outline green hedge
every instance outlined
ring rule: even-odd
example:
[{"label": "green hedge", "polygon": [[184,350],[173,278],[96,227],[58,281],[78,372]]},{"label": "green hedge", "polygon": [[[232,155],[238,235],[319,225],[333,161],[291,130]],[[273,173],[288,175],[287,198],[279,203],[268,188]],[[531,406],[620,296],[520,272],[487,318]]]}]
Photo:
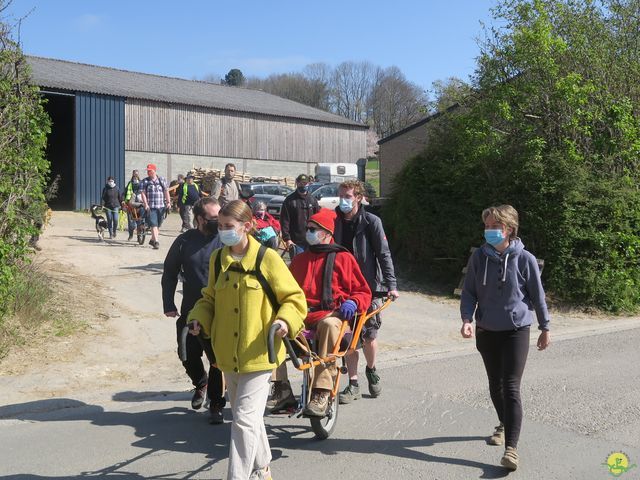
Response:
[{"label": "green hedge", "polygon": [[425,151],[410,161],[396,179],[396,188],[385,214],[396,250],[430,279],[455,286],[468,256],[469,247],[482,243],[481,211],[489,205],[510,203],[520,212],[520,235],[527,248],[546,262],[544,277],[546,287],[562,300],[612,311],[634,311],[640,304],[640,87],[628,78],[640,78],[640,58],[636,52],[620,52],[621,42],[640,41],[640,19],[631,8],[614,10],[607,2],[600,9],[585,1],[503,1],[494,14],[508,26],[492,33],[479,60],[475,94],[461,107],[433,122]]},{"label": "green hedge", "polygon": [[38,231],[35,225],[43,220],[46,207],[44,192],[49,166],[44,154],[47,136],[50,130],[50,121],[42,106],[42,101],[37,88],[29,85],[29,68],[19,46],[11,40],[7,26],[0,23],[0,299],[0,322],[7,313],[15,295],[17,278],[16,273],[30,260],[29,238]]}]

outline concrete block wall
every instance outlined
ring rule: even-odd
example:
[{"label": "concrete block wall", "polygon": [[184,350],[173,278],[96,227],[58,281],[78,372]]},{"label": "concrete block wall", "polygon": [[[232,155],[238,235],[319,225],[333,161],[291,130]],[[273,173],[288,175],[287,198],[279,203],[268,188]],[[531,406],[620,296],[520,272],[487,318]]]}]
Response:
[{"label": "concrete block wall", "polygon": [[222,170],[227,163],[234,163],[239,171],[246,172],[253,176],[281,176],[294,177],[301,173],[313,174],[316,165],[302,162],[294,162],[248,159],[214,157],[173,154],[166,154],[131,151],[125,151],[125,177],[128,182],[133,169],[138,169],[143,177],[145,174],[146,164],[155,163],[158,168],[158,174],[170,180],[175,179],[179,173],[185,174],[194,167],[216,169]]}]

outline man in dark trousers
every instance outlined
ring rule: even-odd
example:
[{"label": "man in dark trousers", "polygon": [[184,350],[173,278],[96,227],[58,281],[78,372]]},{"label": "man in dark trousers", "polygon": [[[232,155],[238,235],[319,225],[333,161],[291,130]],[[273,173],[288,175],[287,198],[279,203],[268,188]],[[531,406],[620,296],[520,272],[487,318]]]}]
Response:
[{"label": "man in dark trousers", "polygon": [[[169,317],[179,317],[176,322],[177,337],[178,343],[189,312],[200,298],[202,289],[207,285],[209,273],[209,258],[214,250],[223,246],[218,237],[218,215],[220,207],[216,199],[209,197],[197,201],[193,209],[197,228],[188,230],[177,237],[166,256],[162,278],[162,295],[165,315]],[[210,423],[215,424],[223,423],[222,410],[225,404],[223,373],[214,365],[215,358],[198,337],[188,334],[186,347],[187,359],[183,365],[195,388],[191,404],[193,409],[198,409],[204,404],[205,392],[209,399]],[[180,273],[183,277],[183,298],[179,313],[174,301],[174,297]],[[201,359],[203,350],[207,355],[210,365],[208,376]]]},{"label": "man in dark trousers", "polygon": [[200,191],[198,186],[194,181],[194,176],[191,174],[187,174],[185,182],[178,186],[177,191],[177,201],[182,221],[182,227],[181,232],[197,227],[194,224],[193,207],[200,198]]},{"label": "man in dark trousers", "polygon": [[309,192],[309,179],[307,175],[301,174],[296,179],[296,190],[285,198],[282,206],[280,219],[282,236],[292,257],[306,250],[308,246],[306,239],[306,228],[309,218],[320,210],[318,202]]},{"label": "man in dark trousers", "polygon": [[[389,246],[380,218],[370,212],[366,212],[362,206],[365,191],[362,182],[354,180],[341,183],[339,187],[340,205],[336,208],[337,216],[334,238],[336,242],[346,248],[354,255],[371,290],[373,299],[370,311],[379,308],[382,297],[398,298],[397,284]],[[380,378],[375,365],[378,347],[377,338],[381,324],[380,313],[368,319],[363,327],[362,332],[363,351],[366,359],[366,374],[370,395],[374,398],[379,396],[381,392]],[[358,366],[359,354],[357,350],[346,357],[349,379],[349,384],[339,395],[340,404],[349,403],[361,397],[358,380]]]}]

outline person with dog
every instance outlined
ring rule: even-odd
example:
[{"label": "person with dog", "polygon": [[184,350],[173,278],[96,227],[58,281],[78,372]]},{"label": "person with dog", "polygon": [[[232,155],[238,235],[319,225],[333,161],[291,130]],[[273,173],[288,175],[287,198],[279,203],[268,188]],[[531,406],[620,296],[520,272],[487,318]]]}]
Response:
[{"label": "person with dog", "polygon": [[232,163],[225,164],[224,175],[220,180],[216,182],[214,189],[211,196],[218,199],[219,202],[222,208],[231,201],[241,199],[241,189],[239,183],[234,179],[236,172],[236,166]]},{"label": "person with dog", "polygon": [[[363,183],[356,180],[343,182],[339,187],[340,204],[336,209],[337,215],[335,241],[349,250],[355,257],[373,294],[373,300],[369,312],[379,308],[383,297],[399,298],[397,284],[390,249],[380,218],[364,209],[362,202],[365,192]],[[369,393],[373,399],[381,394],[380,376],[376,368],[376,362],[378,347],[377,338],[381,323],[380,313],[368,319],[362,330],[362,345],[366,363],[365,373],[368,383]],[[342,405],[361,398],[358,379],[359,352],[355,350],[346,357],[349,379],[349,385],[339,394],[339,400]]]},{"label": "person with dog", "polygon": [[526,250],[518,235],[519,220],[517,211],[510,205],[488,207],[482,213],[485,243],[473,253],[468,263],[461,296],[460,308],[462,323],[461,332],[462,338],[472,338],[474,334],[472,324],[474,317],[476,321],[476,346],[482,358],[488,378],[490,396],[500,422],[489,440],[489,444],[506,446],[500,463],[509,470],[516,470],[519,463],[517,449],[523,414],[520,390],[522,377],[529,349],[530,329],[533,322],[531,311],[535,310],[540,332],[537,342],[537,349],[543,351],[550,345],[549,316],[536,257]]},{"label": "person with dog", "polygon": [[[188,230],[177,237],[169,250],[165,259],[163,273],[161,282],[164,312],[167,317],[178,317],[176,321],[177,340],[179,344],[182,330],[187,323],[187,316],[195,304],[202,296],[201,291],[207,285],[209,274],[209,260],[213,251],[223,246],[218,236],[218,216],[220,207],[216,199],[209,197],[196,201],[193,207],[193,211],[197,228]],[[195,388],[191,403],[192,408],[197,410],[204,404],[205,392],[209,400],[210,424],[223,424],[222,410],[225,406],[223,373],[214,365],[216,362],[214,352],[197,337],[188,335],[186,345],[186,360],[183,365]],[[174,297],[180,273],[183,277],[183,297],[179,312],[174,302]],[[203,350],[206,354],[210,364],[208,376],[202,361]]]},{"label": "person with dog", "polygon": [[309,180],[308,176],[304,174],[300,174],[296,179],[296,190],[285,198],[281,208],[281,212],[280,221],[282,229],[282,237],[292,257],[304,251],[308,246],[306,239],[306,226],[309,218],[320,210],[318,202],[309,192]]},{"label": "person with dog", "polygon": [[125,192],[123,202],[123,209],[126,209],[128,222],[128,241],[132,241],[137,225],[136,219],[133,214],[133,210],[137,209],[138,216],[141,217],[144,213],[142,198],[140,191],[140,178],[138,169],[134,169],[132,172],[132,176],[125,188]]},{"label": "person with dog", "polygon": [[151,237],[149,244],[155,249],[159,249],[159,228],[161,227],[165,214],[165,210],[170,208],[171,202],[166,180],[156,174],[157,166],[151,163],[147,165],[147,177],[140,183],[140,190],[144,207],[147,214],[147,220],[151,228]]},{"label": "person with dog", "polygon": [[[225,247],[214,252],[210,258],[208,283],[188,317],[192,334],[197,335],[201,329],[210,337],[219,367],[224,373],[233,416],[227,480],[271,479],[270,463],[272,458],[263,418],[269,387],[271,372],[277,365],[269,362],[267,343],[268,330],[274,322],[279,325],[278,336],[294,338],[303,328],[307,307],[304,294],[284,262],[276,252],[259,244],[252,235],[255,226],[251,209],[242,200],[235,200],[226,204],[219,212],[219,236]],[[285,360],[285,349],[282,341],[275,343],[278,365]]]},{"label": "person with dog", "polygon": [[[308,313],[304,323],[307,328],[313,330],[316,341],[316,352],[318,356],[325,357],[332,351],[338,339],[341,326],[343,320],[353,320],[356,313],[366,311],[371,302],[371,291],[357,261],[347,249],[333,241],[336,221],[336,212],[324,208],[309,218],[306,227],[306,239],[309,245],[308,250],[296,256],[290,266],[292,274],[304,291],[307,301]],[[330,367],[319,365],[315,367],[310,400],[303,412],[307,416],[322,417],[326,415],[330,393],[333,388],[336,374],[336,366],[334,362]],[[275,411],[297,404],[287,378],[286,365],[283,364],[276,369],[272,397],[267,405]]]},{"label": "person with dog", "polygon": [[181,233],[193,228],[196,228],[194,224],[194,218],[193,209],[196,202],[200,199],[201,195],[199,187],[194,181],[195,177],[191,174],[187,174],[186,179],[183,183],[179,185],[176,191],[177,193],[177,201],[182,221]]},{"label": "person with dog", "polygon": [[116,237],[118,226],[118,221],[120,206],[122,202],[122,196],[117,186],[113,176],[109,176],[103,189],[101,195],[102,206],[105,207],[107,223],[110,239],[115,239]]}]

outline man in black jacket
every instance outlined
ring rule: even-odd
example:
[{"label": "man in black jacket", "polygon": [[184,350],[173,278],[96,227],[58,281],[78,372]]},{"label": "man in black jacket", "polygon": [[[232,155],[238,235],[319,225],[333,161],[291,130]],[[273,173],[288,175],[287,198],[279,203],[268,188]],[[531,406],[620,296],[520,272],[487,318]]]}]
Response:
[{"label": "man in black jacket", "polygon": [[[223,246],[218,237],[217,226],[220,207],[216,199],[208,197],[200,200],[194,205],[193,211],[198,228],[187,231],[178,236],[170,248],[165,260],[162,278],[162,295],[165,315],[169,317],[179,317],[176,322],[177,338],[179,343],[181,330],[186,324],[186,320],[189,312],[201,297],[201,290],[207,285],[209,272],[209,259],[214,250]],[[225,404],[222,372],[214,366],[215,358],[198,337],[188,334],[186,347],[187,359],[183,365],[195,388],[195,392],[192,399],[192,408],[199,409],[204,402],[205,392],[209,399],[210,423],[215,424],[223,423],[222,410]],[[183,275],[183,297],[179,313],[174,301],[174,297],[180,273]],[[203,351],[207,354],[210,365],[208,376],[201,360]]]},{"label": "man in black jacket", "polygon": [[[380,218],[373,214],[365,211],[361,203],[365,193],[363,184],[358,181],[346,181],[339,186],[340,205],[336,208],[337,213],[336,228],[334,236],[336,242],[350,250],[355,257],[372,292],[372,304],[369,311],[376,309],[381,305],[381,299],[385,297],[398,298],[397,284],[389,246]],[[381,323],[380,313],[369,319],[362,328],[363,351],[366,359],[366,374],[370,395],[374,398],[381,394],[380,378],[376,368],[376,359],[378,347],[377,338]],[[340,404],[349,403],[360,398],[358,379],[358,366],[359,354],[357,350],[346,357],[349,379],[349,384],[339,396]]]},{"label": "man in black jacket", "polygon": [[282,237],[290,251],[292,257],[307,249],[308,245],[306,239],[306,228],[309,218],[320,210],[318,202],[308,191],[309,179],[307,175],[301,174],[296,179],[296,190],[285,198],[281,210],[281,214],[280,218]]}]

